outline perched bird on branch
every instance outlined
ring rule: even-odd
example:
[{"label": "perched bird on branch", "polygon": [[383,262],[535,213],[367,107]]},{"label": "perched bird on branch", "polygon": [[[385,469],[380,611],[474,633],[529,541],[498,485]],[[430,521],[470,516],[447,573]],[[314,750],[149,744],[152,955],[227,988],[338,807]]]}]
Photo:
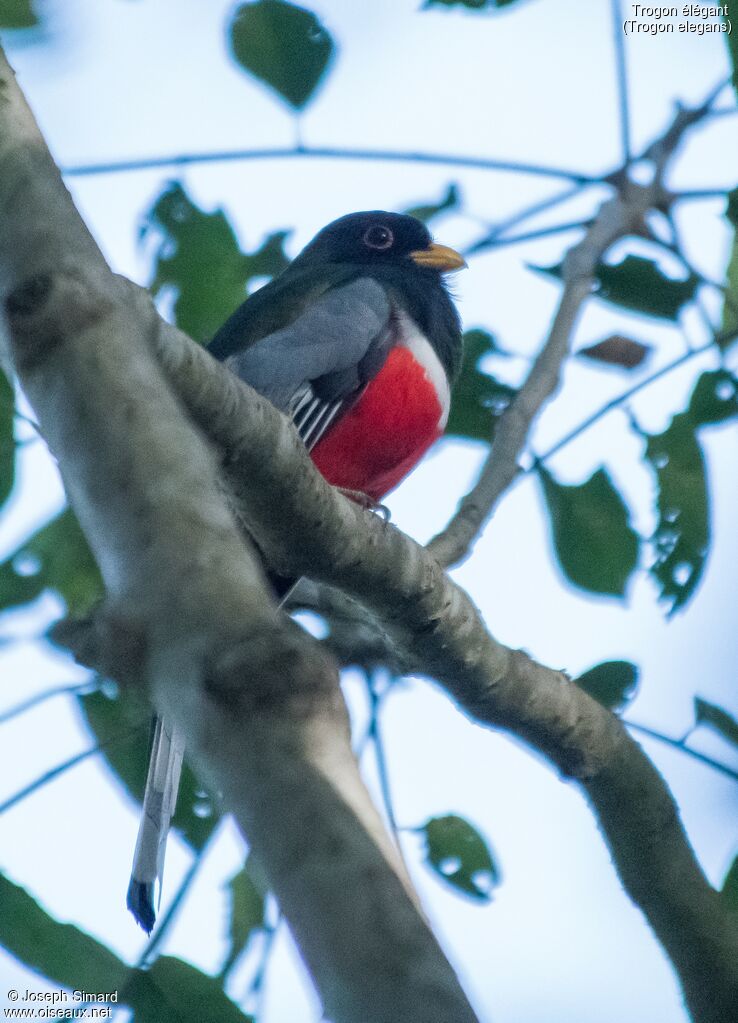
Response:
[{"label": "perched bird on branch", "polygon": [[[451,388],[461,364],[462,342],[459,317],[444,284],[443,275],[466,265],[457,251],[434,242],[424,224],[411,216],[379,211],[349,214],[324,227],[281,275],[248,298],[215,335],[208,350],[291,419],[325,480],[357,499],[373,505],[401,482],[444,430],[449,413]],[[161,883],[166,839],[175,804],[184,749],[180,735],[169,723],[156,718],[140,827],[126,904],[147,933],[153,928],[156,913],[155,890]],[[276,597],[282,597],[289,584],[275,579]]]}]

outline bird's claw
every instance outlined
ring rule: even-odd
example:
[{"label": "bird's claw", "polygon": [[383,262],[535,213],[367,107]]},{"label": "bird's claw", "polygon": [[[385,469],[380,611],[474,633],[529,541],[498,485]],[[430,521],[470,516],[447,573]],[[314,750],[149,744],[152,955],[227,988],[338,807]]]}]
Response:
[{"label": "bird's claw", "polygon": [[336,489],[346,497],[362,507],[379,515],[385,522],[389,522],[391,518],[391,513],[388,507],[380,502],[376,501],[364,492],[347,488],[337,487]]}]

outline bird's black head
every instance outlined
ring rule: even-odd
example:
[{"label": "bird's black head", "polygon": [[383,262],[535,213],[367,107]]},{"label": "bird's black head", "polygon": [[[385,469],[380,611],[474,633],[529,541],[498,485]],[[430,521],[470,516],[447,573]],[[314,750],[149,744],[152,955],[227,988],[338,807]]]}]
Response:
[{"label": "bird's black head", "polygon": [[365,266],[399,265],[414,266],[439,273],[457,269],[465,265],[462,257],[452,249],[435,243],[423,222],[411,216],[383,211],[368,211],[350,214],[336,220],[324,228],[298,256],[293,265],[304,266],[314,263],[352,263]]},{"label": "bird's black head", "polygon": [[415,217],[383,211],[369,211],[349,214],[336,220],[321,230],[290,265],[282,280],[296,273],[309,274],[334,266],[375,278],[386,288],[394,304],[407,312],[435,349],[452,381],[460,369],[462,353],[462,336],[458,313],[446,289],[443,274],[466,265],[462,256],[453,249],[434,242],[426,226]]}]

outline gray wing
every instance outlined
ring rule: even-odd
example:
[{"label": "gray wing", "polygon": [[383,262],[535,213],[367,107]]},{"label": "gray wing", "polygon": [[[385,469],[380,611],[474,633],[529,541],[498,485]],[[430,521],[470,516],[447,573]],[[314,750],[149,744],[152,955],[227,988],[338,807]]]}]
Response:
[{"label": "gray wing", "polygon": [[375,279],[364,277],[326,293],[315,301],[290,325],[268,335],[225,360],[230,369],[292,418],[307,447],[311,448],[351,400],[380,369],[393,343],[392,308],[385,289]]}]

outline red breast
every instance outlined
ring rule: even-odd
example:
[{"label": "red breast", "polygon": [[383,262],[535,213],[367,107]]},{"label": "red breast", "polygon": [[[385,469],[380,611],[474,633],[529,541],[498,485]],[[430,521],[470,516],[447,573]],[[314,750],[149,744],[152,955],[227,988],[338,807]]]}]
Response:
[{"label": "red breast", "polygon": [[396,486],[414,467],[437,438],[442,435],[448,417],[450,393],[445,372],[431,345],[407,315],[400,313],[398,319],[399,337],[380,371],[365,388],[361,396],[317,444],[311,454],[314,463],[329,483],[340,488],[359,491],[377,502]]}]

